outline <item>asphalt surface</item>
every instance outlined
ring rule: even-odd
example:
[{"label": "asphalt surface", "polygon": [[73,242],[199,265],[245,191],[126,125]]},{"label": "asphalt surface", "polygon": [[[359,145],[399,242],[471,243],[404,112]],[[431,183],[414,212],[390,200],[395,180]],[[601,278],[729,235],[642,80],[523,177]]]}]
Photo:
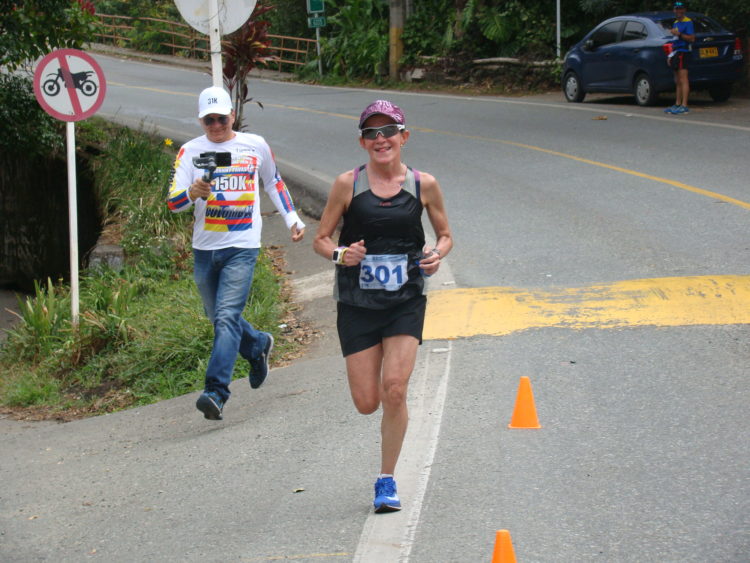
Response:
[{"label": "asphalt surface", "polygon": [[[747,561],[748,536],[746,377],[747,345],[737,327],[563,331],[552,329],[519,332],[505,338],[476,337],[456,343],[435,340],[423,345],[410,389],[411,440],[398,467],[406,509],[397,515],[370,517],[371,469],[377,466],[377,418],[357,415],[350,402],[334,329],[329,264],[312,253],[313,218],[304,243],[293,246],[277,217],[264,222],[264,243],[284,246],[302,314],[321,331],[305,357],[291,366],[272,370],[268,383],[257,392],[237,380],[222,423],[207,423],[194,408],[196,393],[147,407],[66,424],[0,421],[4,491],[0,494],[0,559],[15,561],[275,561],[471,562],[489,560],[497,527],[510,528],[520,561]],[[617,213],[634,196],[643,197],[640,180],[608,193],[605,201],[583,196],[612,181],[608,172],[591,174],[584,185],[569,186],[555,179],[583,173],[567,161],[552,170],[546,157],[497,150],[505,175],[516,165],[519,175],[502,181],[507,208],[497,206],[494,237],[515,242],[493,261],[483,265],[470,243],[485,238],[482,225],[462,224],[464,250],[450,256],[462,287],[551,283],[580,284],[604,275],[614,280],[663,272],[666,263],[672,275],[710,271],[739,273],[737,247],[726,232],[740,231],[744,215],[700,198],[684,198],[674,189],[653,196],[634,214]],[[656,108],[636,108],[625,99],[593,97],[561,114],[561,130],[581,138],[578,154],[595,158],[599,143],[621,149],[626,163],[640,154],[634,148],[659,151],[657,140],[639,137],[640,119],[661,120],[672,135],[683,127]],[[415,144],[410,157],[435,163],[439,179],[456,170],[448,155],[457,142],[467,147],[486,141],[498,127],[492,112],[471,133],[460,128],[476,108],[452,99],[446,111],[429,112],[444,100],[409,98],[420,130],[458,131],[437,151]],[[271,135],[281,169],[299,205],[314,216],[332,179],[324,172],[283,159],[284,149],[308,131],[258,117],[257,125],[277,127]],[[535,391],[544,431],[502,432],[519,374],[544,375]],[[727,130],[727,138],[750,123],[750,103],[742,99],[718,108],[697,95],[689,124]],[[502,126],[522,128],[546,109],[560,107],[557,93],[512,100],[486,99],[486,107],[515,107],[503,115]],[[706,256],[683,253],[679,236],[664,229],[655,238],[643,235],[671,217],[695,217],[690,242]],[[712,169],[737,158],[742,131],[717,154],[692,175],[698,185],[708,184]],[[455,196],[450,208],[482,206],[494,185],[488,182]],[[653,159],[650,174],[679,178],[684,162]],[[746,182],[727,174],[720,191],[743,199]],[[350,115],[362,103],[349,91],[341,91],[339,103]],[[532,233],[519,210],[528,205],[538,215]],[[310,153],[321,153],[321,139],[302,137]],[[609,118],[611,136],[601,141],[599,116]],[[323,113],[311,88],[306,109]],[[273,102],[292,108],[295,93]],[[450,270],[432,286],[454,282]],[[578,252],[575,268],[568,268],[571,247]],[[528,143],[548,147],[550,139],[532,138]],[[727,241],[704,237],[712,227]],[[615,217],[606,224],[591,223],[591,217]],[[718,358],[726,358],[717,369],[707,368]],[[482,162],[466,162],[479,174]],[[117,115],[137,124],[138,115]],[[340,125],[330,119],[335,136]],[[709,207],[713,223],[703,218]]]},{"label": "asphalt surface", "polygon": [[[332,298],[332,267],[312,251],[312,240],[331,180],[286,161],[280,166],[308,228],[304,242],[293,244],[281,219],[275,214],[264,218],[263,243],[283,249],[301,316],[317,333],[302,359],[287,367],[272,369],[265,386],[253,391],[243,379],[235,381],[221,422],[207,422],[194,407],[198,392],[148,406],[66,423],[11,420],[0,416],[0,448],[4,453],[0,471],[0,561],[274,561],[393,561],[401,550],[402,532],[412,514],[407,510],[372,525],[371,499],[375,468],[379,467],[378,419],[358,415],[351,404],[335,328],[335,303]],[[426,344],[413,378],[410,406],[413,413],[428,408],[440,376],[446,371],[439,360],[427,366],[429,351],[442,359],[445,351],[441,343]],[[399,464],[405,476],[399,484],[407,490],[419,487],[405,475],[410,464],[414,478],[423,467],[422,448],[404,454]],[[2,328],[12,327],[17,300],[13,292],[1,291]],[[411,434],[429,432],[428,424],[412,424]],[[262,209],[274,210],[266,195],[262,194]],[[263,73],[263,78],[284,79],[284,75]],[[382,538],[392,536],[390,545],[381,546]],[[443,272],[434,284],[450,275]],[[438,378],[427,377],[437,369]]]}]

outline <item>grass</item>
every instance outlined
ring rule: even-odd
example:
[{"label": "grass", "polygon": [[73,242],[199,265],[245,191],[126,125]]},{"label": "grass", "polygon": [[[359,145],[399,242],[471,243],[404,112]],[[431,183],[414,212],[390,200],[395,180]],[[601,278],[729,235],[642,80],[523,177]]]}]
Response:
[{"label": "grass", "polygon": [[[3,411],[17,417],[71,419],[151,403],[201,389],[213,338],[212,326],[206,318],[192,278],[192,254],[189,243],[191,214],[170,214],[164,201],[175,151],[165,140],[93,119],[79,134],[79,143],[93,147],[91,165],[105,225],[102,237],[109,243],[122,244],[128,258],[122,271],[107,270],[82,271],[80,281],[80,319],[77,327],[71,323],[69,286],[49,280],[35,285],[35,294],[19,301],[20,321],[10,332],[0,351],[0,401]],[[259,329],[273,333],[277,343],[275,359],[297,355],[301,340],[279,326],[294,325],[282,275],[282,258],[264,249],[256,266],[251,295],[244,314]],[[238,361],[234,377],[247,377],[247,362]]]}]

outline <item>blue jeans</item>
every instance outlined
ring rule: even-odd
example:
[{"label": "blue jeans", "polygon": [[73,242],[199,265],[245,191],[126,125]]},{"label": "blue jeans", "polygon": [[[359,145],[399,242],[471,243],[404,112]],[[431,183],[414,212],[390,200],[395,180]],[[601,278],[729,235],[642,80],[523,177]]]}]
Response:
[{"label": "blue jeans", "polygon": [[241,316],[248,299],[259,249],[231,248],[208,251],[194,249],[194,278],[203,302],[205,313],[214,326],[214,341],[205,376],[205,391],[216,391],[224,402],[230,397],[229,388],[238,352],[247,361],[257,358],[262,354],[267,338],[263,332],[257,330]]}]

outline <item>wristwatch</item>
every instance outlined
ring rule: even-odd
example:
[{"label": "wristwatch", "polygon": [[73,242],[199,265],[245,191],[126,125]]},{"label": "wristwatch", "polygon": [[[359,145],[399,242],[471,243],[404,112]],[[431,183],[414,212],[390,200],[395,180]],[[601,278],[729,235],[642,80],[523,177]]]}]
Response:
[{"label": "wristwatch", "polygon": [[348,248],[343,246],[341,246],[334,249],[332,256],[332,262],[335,264],[343,264],[344,255]]}]

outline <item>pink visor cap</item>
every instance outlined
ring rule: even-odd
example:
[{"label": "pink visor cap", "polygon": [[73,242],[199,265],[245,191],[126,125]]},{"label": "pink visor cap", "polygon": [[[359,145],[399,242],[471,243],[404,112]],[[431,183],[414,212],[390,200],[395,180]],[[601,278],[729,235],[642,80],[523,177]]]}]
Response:
[{"label": "pink visor cap", "polygon": [[361,114],[359,122],[359,128],[361,129],[365,121],[370,117],[374,115],[384,115],[392,119],[396,124],[405,125],[405,119],[403,111],[396,105],[386,100],[378,100],[367,106],[367,107]]}]

